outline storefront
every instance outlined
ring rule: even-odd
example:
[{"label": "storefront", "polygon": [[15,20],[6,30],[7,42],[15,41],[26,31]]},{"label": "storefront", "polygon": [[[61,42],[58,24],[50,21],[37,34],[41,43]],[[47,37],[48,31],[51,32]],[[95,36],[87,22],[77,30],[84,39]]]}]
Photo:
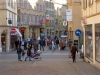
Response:
[{"label": "storefront", "polygon": [[12,28],[11,31],[11,37],[10,35],[11,39],[11,48],[12,50],[15,46],[15,41],[21,38],[22,40],[22,35],[18,29],[16,28]]},{"label": "storefront", "polygon": [[87,24],[89,25],[85,25],[84,28],[84,36],[85,34],[84,39],[84,50],[85,60],[94,66],[100,69],[100,24]]}]

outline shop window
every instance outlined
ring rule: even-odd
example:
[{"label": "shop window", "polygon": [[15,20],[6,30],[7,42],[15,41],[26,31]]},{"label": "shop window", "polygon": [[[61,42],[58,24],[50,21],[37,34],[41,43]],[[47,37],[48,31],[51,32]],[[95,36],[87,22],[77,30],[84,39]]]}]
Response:
[{"label": "shop window", "polygon": [[100,62],[100,24],[97,24],[95,28],[95,37],[96,35],[95,40],[95,47],[96,53],[95,51],[96,55],[95,53],[96,57],[96,60]]},{"label": "shop window", "polygon": [[92,25],[89,25],[85,26],[85,45],[86,55],[85,56],[91,60],[93,60],[93,45],[92,32]]}]

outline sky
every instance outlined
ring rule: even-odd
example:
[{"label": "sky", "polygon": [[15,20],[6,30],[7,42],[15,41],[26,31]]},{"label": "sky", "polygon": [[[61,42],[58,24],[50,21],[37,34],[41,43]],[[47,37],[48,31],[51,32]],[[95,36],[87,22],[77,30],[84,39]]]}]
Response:
[{"label": "sky", "polygon": [[[52,0],[53,1],[55,5],[54,4],[56,10],[58,6],[60,8],[62,5],[59,4],[66,4],[68,2],[65,0]],[[33,7],[33,2],[35,7],[35,3],[39,0],[33,0],[35,1],[31,0],[28,0]],[[46,1],[50,1],[51,0],[46,0]]]},{"label": "sky", "polygon": [[[61,8],[63,3],[64,5],[68,3],[67,2],[66,0],[53,0],[55,4],[55,9],[57,9],[57,7]],[[60,4],[61,4],[61,5],[60,6]]]}]

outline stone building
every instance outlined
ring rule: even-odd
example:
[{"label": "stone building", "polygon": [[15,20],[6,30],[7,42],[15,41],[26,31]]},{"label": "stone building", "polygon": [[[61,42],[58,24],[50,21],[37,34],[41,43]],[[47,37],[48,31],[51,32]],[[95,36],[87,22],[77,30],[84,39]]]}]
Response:
[{"label": "stone building", "polygon": [[0,52],[5,51],[3,50],[7,51],[10,51],[11,45],[11,30],[13,27],[17,27],[17,4],[16,0],[0,0],[0,15],[1,13],[0,20]]},{"label": "stone building", "polygon": [[[81,0],[67,0],[68,2],[67,1],[68,6],[67,4],[68,7],[67,8],[71,10],[72,10],[72,21],[68,21],[68,39],[70,39],[74,42],[72,43],[76,43],[77,44],[79,49],[80,49],[83,43],[83,29],[81,23],[82,12],[81,11],[81,3],[82,5]],[[82,35],[79,37],[78,38],[75,34],[75,32],[78,28],[79,29],[82,31]]]},{"label": "stone building", "polygon": [[44,0],[33,0],[35,1],[31,0],[17,0],[18,8],[17,6],[18,10],[18,25],[19,29],[22,34],[23,39],[26,40],[27,40],[29,36],[30,38],[33,37],[37,39],[38,37],[39,35],[40,37],[40,26],[41,28],[42,29],[45,23],[45,13],[46,9],[45,8],[45,4]]},{"label": "stone building", "polygon": [[100,6],[99,8],[100,4],[100,0],[82,0],[82,24],[84,31],[84,56],[85,60],[91,64],[92,65],[100,69]]},{"label": "stone building", "polygon": [[61,37],[61,35],[67,35],[66,33],[64,34],[64,32],[68,32],[65,30],[67,29],[67,25],[65,26],[63,26],[63,22],[66,21],[66,7],[67,9],[66,5],[57,4],[61,6],[62,7],[57,7],[57,9],[55,9],[55,35],[58,35],[56,36]]},{"label": "stone building", "polygon": [[44,14],[49,16],[49,23],[50,24],[46,25],[45,29],[47,36],[52,36],[53,38],[54,34],[54,24],[55,26],[54,19],[54,3],[49,0],[45,0],[46,7],[46,11],[47,12]]}]

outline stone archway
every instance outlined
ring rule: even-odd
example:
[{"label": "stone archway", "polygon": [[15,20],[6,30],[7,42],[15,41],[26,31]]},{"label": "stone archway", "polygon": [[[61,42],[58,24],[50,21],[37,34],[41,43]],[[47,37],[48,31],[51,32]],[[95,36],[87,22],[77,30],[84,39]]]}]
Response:
[{"label": "stone archway", "polygon": [[0,41],[0,52],[5,51],[9,51],[10,49],[10,29],[9,28],[5,28],[1,27],[0,30],[0,38],[1,36]]},{"label": "stone archway", "polygon": [[0,28],[0,52],[5,51],[6,51],[5,42],[5,40],[6,28]]}]

